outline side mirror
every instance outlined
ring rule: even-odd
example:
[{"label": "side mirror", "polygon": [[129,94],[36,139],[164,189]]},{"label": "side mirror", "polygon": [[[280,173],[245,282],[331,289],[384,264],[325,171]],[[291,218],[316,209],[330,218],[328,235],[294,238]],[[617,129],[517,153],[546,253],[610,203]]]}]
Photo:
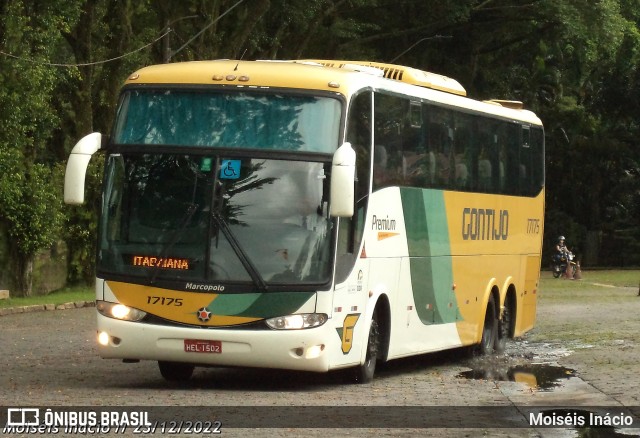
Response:
[{"label": "side mirror", "polygon": [[91,156],[101,148],[102,135],[96,132],[88,135],[79,140],[72,150],[68,160],[65,173],[64,192],[64,201],[66,204],[79,205],[84,203],[84,192],[86,172]]},{"label": "side mirror", "polygon": [[330,198],[331,202],[330,209],[330,215],[333,217],[352,217],[354,213],[355,185],[355,176],[356,154],[350,143],[346,142],[335,151],[332,162]]}]

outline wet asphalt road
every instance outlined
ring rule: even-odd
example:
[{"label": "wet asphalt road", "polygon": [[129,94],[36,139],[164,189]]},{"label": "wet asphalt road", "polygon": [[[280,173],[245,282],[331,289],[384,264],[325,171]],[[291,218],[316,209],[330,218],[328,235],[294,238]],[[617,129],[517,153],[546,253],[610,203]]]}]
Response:
[{"label": "wet asphalt road", "polygon": [[[554,406],[579,405],[622,406],[619,397],[612,396],[581,379],[578,370],[571,370],[544,391],[531,384],[529,364],[542,361],[555,368],[556,361],[565,356],[565,350],[548,344],[540,345],[522,341],[512,344],[505,356],[470,360],[464,350],[394,361],[378,372],[374,383],[363,385],[348,384],[341,373],[318,374],[265,370],[197,368],[191,381],[184,385],[169,384],[163,380],[154,362],[124,364],[118,361],[100,359],[95,352],[95,308],[84,308],[0,316],[0,405],[7,407],[22,406],[174,406],[380,406],[391,416],[404,416],[402,407],[430,405],[451,407],[452,415],[466,420],[467,412],[485,417],[478,419],[479,429],[399,429],[400,418],[387,428],[377,424],[375,431],[358,423],[359,429],[312,429],[304,431],[289,427],[254,430],[225,428],[225,419],[220,417],[224,436],[417,436],[562,436],[576,436],[574,429],[546,429],[522,427],[515,429],[494,429],[487,427],[487,413],[465,410],[464,406]],[[275,426],[267,410],[255,410],[255,414],[264,416],[266,426]],[[338,410],[320,411],[330,424]],[[296,409],[278,413],[285,416],[295,415]],[[519,372],[520,378],[514,378],[514,369]],[[443,415],[438,409],[430,414]],[[246,408],[240,415],[251,414]],[[470,378],[461,378],[465,371]]]}]

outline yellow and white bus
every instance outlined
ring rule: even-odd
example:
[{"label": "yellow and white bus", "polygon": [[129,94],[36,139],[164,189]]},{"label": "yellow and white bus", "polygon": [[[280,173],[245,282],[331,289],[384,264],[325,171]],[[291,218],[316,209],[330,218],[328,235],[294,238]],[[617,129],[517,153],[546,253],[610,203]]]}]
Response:
[{"label": "yellow and white bus", "polygon": [[120,97],[115,124],[109,139],[96,132],[80,140],[70,155],[65,178],[65,202],[82,204],[87,163],[98,149],[106,154],[98,243],[96,297],[99,355],[126,361],[155,360],[167,380],[188,380],[196,366],[265,367],[323,372],[351,368],[356,382],[371,381],[377,362],[474,344],[484,353],[503,349],[507,338],[519,336],[534,326],[540,264],[544,206],[544,160],[543,129],[539,118],[516,101],[472,101],[456,80],[406,67],[357,61],[223,61],[166,64],[142,68],[127,79]]}]

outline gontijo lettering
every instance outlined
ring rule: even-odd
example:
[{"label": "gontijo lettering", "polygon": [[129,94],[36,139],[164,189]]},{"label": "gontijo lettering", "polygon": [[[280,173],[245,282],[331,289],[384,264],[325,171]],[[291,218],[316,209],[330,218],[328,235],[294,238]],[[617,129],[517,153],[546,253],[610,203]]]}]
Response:
[{"label": "gontijo lettering", "polygon": [[464,208],[462,215],[462,236],[464,240],[505,240],[508,238],[509,226],[509,214],[508,210],[483,209],[473,208]]},{"label": "gontijo lettering", "polygon": [[181,270],[189,270],[190,268],[188,259],[167,257],[142,256],[132,255],[132,266],[150,267]]}]

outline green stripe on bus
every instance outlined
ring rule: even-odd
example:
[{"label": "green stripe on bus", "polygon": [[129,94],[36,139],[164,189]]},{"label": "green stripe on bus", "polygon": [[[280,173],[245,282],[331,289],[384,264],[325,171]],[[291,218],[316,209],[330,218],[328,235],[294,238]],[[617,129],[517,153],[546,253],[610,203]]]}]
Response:
[{"label": "green stripe on bus", "polygon": [[313,296],[314,292],[271,292],[267,293],[225,294],[218,295],[207,308],[216,315],[267,318],[278,316],[282,316],[294,313]]},{"label": "green stripe on bus", "polygon": [[401,189],[401,194],[410,262],[411,276],[416,311],[421,321],[425,324],[434,324],[455,322],[458,314],[457,304],[453,289],[453,278],[448,226],[443,192],[436,190],[425,190],[413,188]]}]

